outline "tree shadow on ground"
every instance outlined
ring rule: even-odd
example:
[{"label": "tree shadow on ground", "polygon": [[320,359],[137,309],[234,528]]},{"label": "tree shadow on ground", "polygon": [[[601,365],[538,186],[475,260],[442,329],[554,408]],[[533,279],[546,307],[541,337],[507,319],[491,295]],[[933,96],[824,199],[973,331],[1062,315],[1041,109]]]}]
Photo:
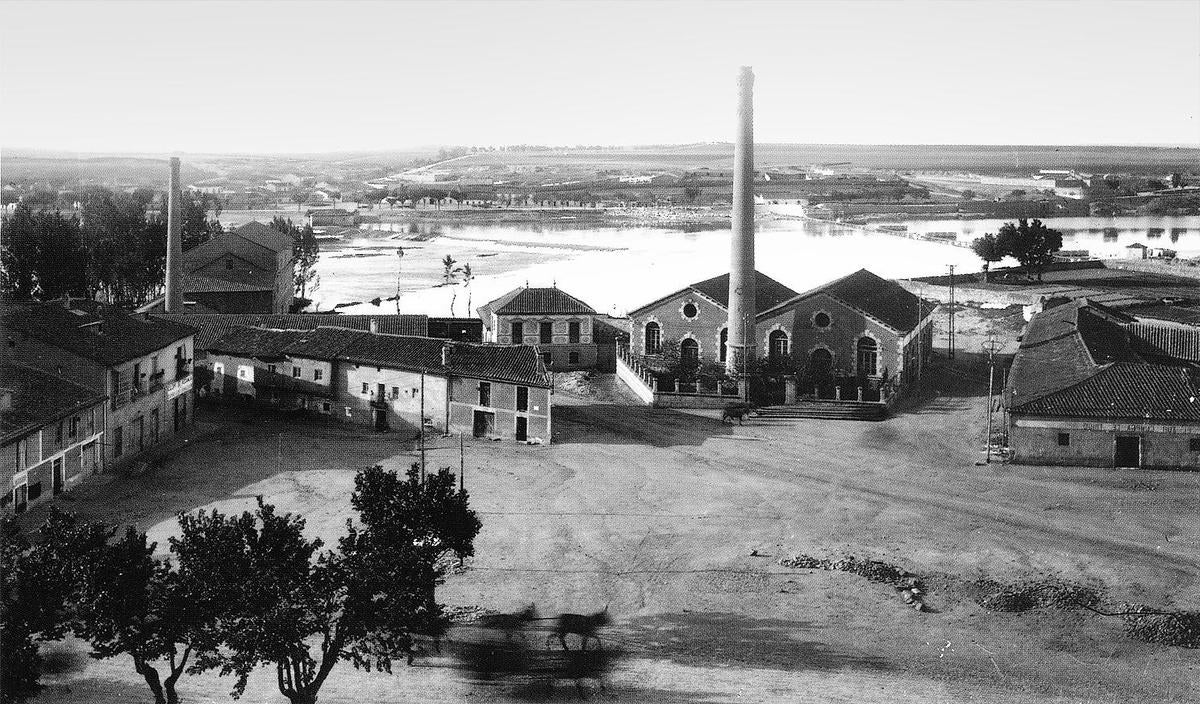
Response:
[{"label": "tree shadow on ground", "polygon": [[733,437],[734,426],[714,418],[666,409],[656,409],[638,405],[596,404],[583,406],[562,406],[554,408],[554,444],[600,443],[605,444],[636,444],[663,447],[698,445],[715,436]]},{"label": "tree shadow on ground", "polygon": [[768,618],[757,618],[731,613],[683,613],[679,614],[660,614],[626,621],[613,636],[631,655],[642,654],[648,657],[664,658],[679,664],[709,663],[791,671],[828,671],[851,669],[881,672],[894,669],[885,658],[830,646],[804,637],[818,629],[812,623]]}]

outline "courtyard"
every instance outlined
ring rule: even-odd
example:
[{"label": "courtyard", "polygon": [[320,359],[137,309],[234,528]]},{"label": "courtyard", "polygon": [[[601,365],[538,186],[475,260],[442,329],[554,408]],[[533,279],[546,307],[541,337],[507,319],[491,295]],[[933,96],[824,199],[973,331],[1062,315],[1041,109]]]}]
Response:
[{"label": "courtyard", "polygon": [[[466,441],[465,483],[484,525],[466,570],[449,576],[438,595],[449,605],[511,611],[533,602],[542,615],[609,609],[616,619],[604,642],[624,654],[598,699],[619,701],[1072,702],[1195,701],[1200,663],[1195,651],[1141,643],[1123,634],[1120,620],[1056,608],[999,614],[977,606],[968,585],[982,577],[1007,582],[1054,577],[1103,589],[1110,597],[1162,607],[1196,609],[1200,602],[1200,526],[1194,519],[1200,487],[1198,474],[980,465],[987,399],[976,368],[967,368],[904,412],[880,423],[749,419],[744,427],[722,424],[713,412],[686,413],[625,405],[617,393],[555,394],[555,443],[544,446]],[[259,494],[282,510],[304,514],[309,531],[331,543],[344,529],[355,471],[374,463],[402,469],[419,458],[417,449],[393,436],[301,424],[202,410],[198,435],[161,467],[139,478],[104,477],[71,493],[64,507],[89,518],[139,525],[164,549],[178,511],[250,509]],[[446,658],[433,657],[387,676],[339,665],[321,693],[322,702],[491,700],[497,693],[466,683]],[[52,668],[38,702],[148,702],[148,691],[127,660],[90,661],[82,644],[69,641],[45,646]],[[801,553],[823,557],[849,555],[887,561],[926,578],[928,613],[906,607],[893,589],[850,574],[783,567],[777,561]],[[208,674],[183,678],[179,689],[184,702],[227,701],[232,681]],[[242,702],[279,702],[273,672],[253,676]],[[459,467],[458,437],[427,446],[429,467]],[[574,688],[563,686],[555,699],[576,700]]]}]

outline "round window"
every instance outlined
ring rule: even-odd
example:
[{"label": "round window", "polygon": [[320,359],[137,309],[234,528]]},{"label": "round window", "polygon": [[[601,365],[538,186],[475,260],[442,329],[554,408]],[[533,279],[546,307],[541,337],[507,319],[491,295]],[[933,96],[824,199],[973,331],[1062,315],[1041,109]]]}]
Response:
[{"label": "round window", "polygon": [[819,328],[828,328],[831,324],[831,318],[826,312],[818,312],[813,319],[815,326]]},{"label": "round window", "polygon": [[683,314],[686,318],[695,318],[698,313],[698,309],[694,303],[689,302],[684,305],[682,310]]}]

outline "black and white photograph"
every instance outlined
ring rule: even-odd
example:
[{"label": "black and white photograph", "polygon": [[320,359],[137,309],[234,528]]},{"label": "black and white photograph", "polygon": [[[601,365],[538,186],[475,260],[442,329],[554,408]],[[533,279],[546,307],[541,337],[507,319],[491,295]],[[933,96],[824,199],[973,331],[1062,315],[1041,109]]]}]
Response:
[{"label": "black and white photograph", "polygon": [[491,702],[974,704],[1183,704],[1200,701],[1200,0],[156,0],[0,0],[0,704],[375,704]]}]

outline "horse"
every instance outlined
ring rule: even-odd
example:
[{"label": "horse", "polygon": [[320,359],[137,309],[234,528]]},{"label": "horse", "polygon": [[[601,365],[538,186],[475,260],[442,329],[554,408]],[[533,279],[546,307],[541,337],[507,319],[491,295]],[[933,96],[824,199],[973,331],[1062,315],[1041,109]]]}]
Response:
[{"label": "horse", "polygon": [[523,630],[527,623],[537,620],[537,612],[535,606],[532,602],[529,606],[517,612],[511,613],[485,614],[479,617],[477,623],[480,627],[504,632],[506,640],[510,640],[514,632],[520,632],[524,638]]},{"label": "horse", "polygon": [[735,417],[742,426],[744,423],[744,418],[748,416],[752,410],[752,405],[745,403],[732,403],[726,405],[722,413],[721,422],[724,423],[727,419],[731,425]]},{"label": "horse", "polygon": [[581,649],[586,650],[586,645],[589,638],[594,638],[603,650],[603,643],[597,633],[598,629],[609,624],[611,620],[607,604],[603,611],[587,615],[564,613],[558,616],[553,629],[546,639],[547,646],[554,637],[558,638],[564,650],[569,650],[565,638],[566,634],[574,634],[581,637]]}]

